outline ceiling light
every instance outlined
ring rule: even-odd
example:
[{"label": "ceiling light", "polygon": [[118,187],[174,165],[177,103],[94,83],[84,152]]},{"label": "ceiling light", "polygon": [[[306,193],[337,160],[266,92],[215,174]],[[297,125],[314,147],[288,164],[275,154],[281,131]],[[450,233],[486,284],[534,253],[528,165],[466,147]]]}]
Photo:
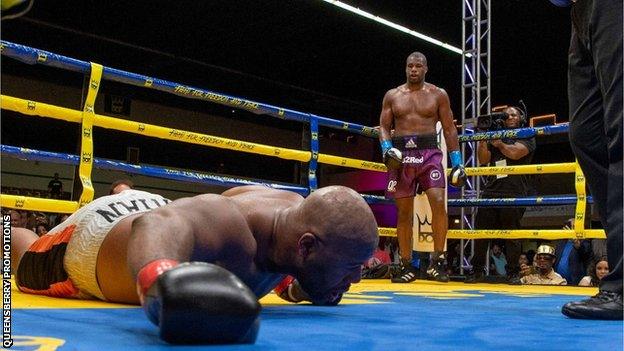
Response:
[{"label": "ceiling light", "polygon": [[[348,11],[377,22],[400,31],[423,40],[440,47],[461,55],[462,53],[462,49],[451,45],[408,28],[367,12],[360,9],[336,0],[322,0],[328,3]],[[466,55],[469,57],[472,55],[468,54]]]}]

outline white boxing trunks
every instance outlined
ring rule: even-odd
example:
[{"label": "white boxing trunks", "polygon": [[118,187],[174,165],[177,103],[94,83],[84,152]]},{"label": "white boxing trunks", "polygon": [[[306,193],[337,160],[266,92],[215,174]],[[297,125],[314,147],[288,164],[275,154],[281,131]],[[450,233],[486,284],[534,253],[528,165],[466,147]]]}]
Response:
[{"label": "white boxing trunks", "polygon": [[63,263],[69,278],[80,291],[81,298],[86,294],[103,300],[104,298],[97,282],[96,265],[99,249],[106,236],[117,223],[128,216],[146,212],[165,205],[171,201],[159,195],[137,190],[126,190],[118,194],[102,197],[95,200],[77,211],[64,222],[50,231],[51,233],[60,232],[67,226],[75,225],[75,229],[68,243]]}]

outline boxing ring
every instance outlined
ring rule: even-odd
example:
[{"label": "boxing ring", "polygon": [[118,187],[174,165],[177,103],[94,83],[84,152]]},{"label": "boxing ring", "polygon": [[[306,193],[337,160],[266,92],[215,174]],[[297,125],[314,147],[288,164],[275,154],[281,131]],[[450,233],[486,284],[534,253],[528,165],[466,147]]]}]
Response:
[{"label": "boxing ring", "polygon": [[[77,166],[83,189],[76,202],[2,194],[1,207],[49,212],[70,213],[93,200],[94,193],[91,176],[93,167],[185,182],[225,186],[257,184],[293,191],[305,196],[316,189],[318,164],[381,172],[387,171],[382,163],[319,153],[319,125],[377,138],[374,128],[292,110],[86,62],[2,40],[0,47],[3,56],[26,63],[54,67],[84,74],[88,77],[83,110],[77,110],[1,94],[2,109],[37,118],[51,118],[81,125],[81,142],[79,155],[21,148],[14,145],[0,145],[1,156]],[[209,349],[288,349],[298,347],[325,349],[385,349],[389,348],[462,349],[525,349],[542,348],[566,350],[581,349],[613,350],[622,345],[622,322],[572,320],[561,316],[560,309],[564,303],[597,293],[596,288],[537,286],[514,286],[485,284],[467,285],[452,282],[447,284],[419,281],[413,284],[391,284],[385,280],[364,282],[354,285],[338,308],[288,304],[271,294],[263,299],[262,325],[255,345],[213,347]],[[22,294],[11,284],[13,348],[21,350],[124,350],[157,350],[171,347],[157,338],[157,330],[145,317],[141,308],[94,301],[65,300]],[[94,106],[102,79],[151,89],[305,124],[309,127],[309,150],[298,150],[238,140],[95,114]],[[99,158],[93,152],[93,127],[98,127],[150,137],[296,161],[307,164],[307,185],[277,183],[147,165],[139,165]],[[604,231],[584,228],[586,197],[584,178],[576,162],[523,166],[466,168],[467,175],[575,173],[576,195],[505,199],[450,199],[448,206],[532,206],[576,204],[574,230],[449,230],[448,239],[474,239],[485,238],[518,239],[605,238]],[[516,137],[521,138],[567,132],[567,125],[552,126],[460,135],[460,142]],[[369,204],[392,204],[382,197],[362,194]],[[395,228],[379,228],[380,235],[396,236]],[[203,349],[198,346],[184,349]]]}]

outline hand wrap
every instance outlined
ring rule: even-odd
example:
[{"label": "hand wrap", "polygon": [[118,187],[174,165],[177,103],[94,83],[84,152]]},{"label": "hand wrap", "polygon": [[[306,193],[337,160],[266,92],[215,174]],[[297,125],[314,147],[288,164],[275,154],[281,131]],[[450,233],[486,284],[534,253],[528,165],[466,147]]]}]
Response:
[{"label": "hand wrap", "polygon": [[449,175],[448,183],[452,186],[457,187],[464,187],[466,180],[466,175],[462,160],[461,153],[456,150],[449,153],[451,161],[452,169]]}]

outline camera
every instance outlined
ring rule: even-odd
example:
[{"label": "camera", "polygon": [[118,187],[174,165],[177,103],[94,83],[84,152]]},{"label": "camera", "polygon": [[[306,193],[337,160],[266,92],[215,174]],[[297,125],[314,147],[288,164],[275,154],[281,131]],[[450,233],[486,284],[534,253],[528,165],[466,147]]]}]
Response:
[{"label": "camera", "polygon": [[477,124],[476,129],[479,131],[492,131],[506,129],[505,122],[510,116],[505,112],[495,112],[490,114],[478,116],[477,119]]}]

